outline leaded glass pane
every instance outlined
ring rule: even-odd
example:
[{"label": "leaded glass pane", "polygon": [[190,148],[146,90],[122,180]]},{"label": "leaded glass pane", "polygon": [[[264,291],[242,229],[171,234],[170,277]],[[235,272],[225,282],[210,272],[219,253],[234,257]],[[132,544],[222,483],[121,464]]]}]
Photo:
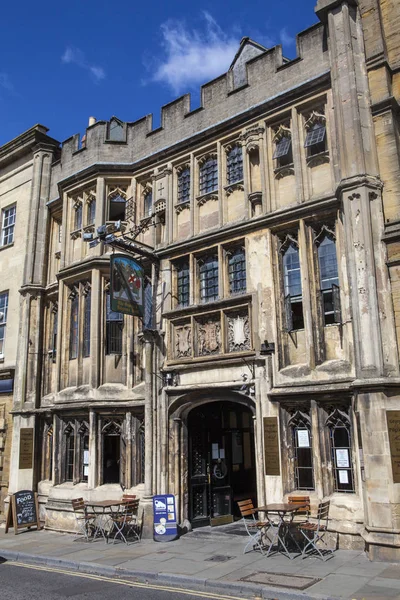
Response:
[{"label": "leaded glass pane", "polygon": [[233,253],[231,254],[228,260],[228,272],[229,280],[230,294],[238,293],[246,291],[246,262],[245,253],[244,249],[238,249]]},{"label": "leaded glass pane", "polygon": [[122,344],[123,322],[123,317],[122,313],[111,310],[111,301],[110,294],[106,294],[106,354],[109,355],[113,354],[122,355]]},{"label": "leaded glass pane", "polygon": [[75,218],[74,229],[77,230],[81,228],[82,226],[82,205],[80,204],[75,210]]},{"label": "leaded glass pane", "polygon": [[219,288],[218,287],[218,256],[214,256],[206,259],[200,264],[200,293],[201,301],[209,301],[218,299]]},{"label": "leaded glass pane", "polygon": [[178,203],[189,201],[190,197],[190,169],[187,167],[181,171],[178,176]]},{"label": "leaded glass pane", "polygon": [[239,181],[243,181],[243,162],[242,149],[240,145],[235,145],[229,152],[227,158],[227,178],[228,184],[232,184]]},{"label": "leaded glass pane", "polygon": [[290,137],[284,136],[276,143],[275,150],[273,155],[273,159],[277,159],[287,155],[288,154],[291,147],[291,141],[292,141]]},{"label": "leaded glass pane", "polygon": [[189,293],[190,289],[189,276],[189,262],[185,262],[177,266],[177,288],[178,306],[189,306]]},{"label": "leaded glass pane", "polygon": [[90,224],[94,224],[95,220],[96,205],[96,201],[94,200],[92,200],[88,205],[87,222],[88,226]]},{"label": "leaded glass pane", "polygon": [[218,189],[218,171],[217,158],[210,157],[201,165],[200,170],[200,194],[208,193],[214,191]]},{"label": "leaded glass pane", "polygon": [[307,133],[305,142],[304,147],[307,148],[314,145],[319,144],[324,141],[326,132],[326,126],[321,123],[316,123]]},{"label": "leaded glass pane", "polygon": [[285,296],[289,294],[292,298],[297,297],[302,295],[301,278],[299,251],[294,245],[290,245],[283,257],[284,279]]}]

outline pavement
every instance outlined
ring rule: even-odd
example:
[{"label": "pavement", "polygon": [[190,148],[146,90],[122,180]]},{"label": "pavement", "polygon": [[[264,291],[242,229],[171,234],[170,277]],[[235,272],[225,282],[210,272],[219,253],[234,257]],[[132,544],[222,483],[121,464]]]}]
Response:
[{"label": "pavement", "polygon": [[240,529],[237,523],[235,528],[223,527],[206,527],[190,532],[173,542],[161,543],[146,539],[127,545],[121,542],[105,544],[102,538],[86,543],[80,536],[44,530],[20,530],[16,536],[12,530],[7,534],[0,527],[0,563],[2,558],[11,561],[96,574],[108,577],[131,578],[138,581],[168,585],[250,599],[289,600],[307,599],[342,600],[380,600],[387,599],[400,600],[400,568],[398,564],[382,562],[370,562],[363,551],[339,550],[327,561],[312,557],[289,559],[280,553],[267,557],[253,550],[243,555],[243,549],[248,539],[239,533]]}]

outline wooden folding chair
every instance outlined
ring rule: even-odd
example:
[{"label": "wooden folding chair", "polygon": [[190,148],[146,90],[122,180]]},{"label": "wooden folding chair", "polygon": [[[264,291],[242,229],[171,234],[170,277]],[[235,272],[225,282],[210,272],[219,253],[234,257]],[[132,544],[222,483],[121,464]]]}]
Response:
[{"label": "wooden folding chair", "polygon": [[268,522],[261,522],[256,519],[256,514],[257,512],[254,507],[251,499],[240,501],[238,503],[239,508],[247,534],[250,538],[245,547],[243,553],[245,554],[248,548],[254,549],[258,547],[264,556],[264,553],[262,543],[262,536],[265,532],[264,530],[269,526]]},{"label": "wooden folding chair", "polygon": [[[325,541],[322,539],[327,531],[330,503],[330,501],[320,502],[318,507],[317,518],[317,523],[308,522],[299,524],[298,528],[301,532],[306,540],[306,544],[304,547],[302,554],[302,558],[317,553],[324,561],[332,557],[334,550],[325,547],[322,551],[317,547],[317,543],[321,541],[326,545]],[[325,552],[326,557],[323,556]]]},{"label": "wooden folding chair", "polygon": [[88,513],[85,503],[83,498],[72,499],[72,505],[77,525],[78,525],[78,534],[82,533],[87,541],[89,541],[90,533],[96,529],[95,523],[96,515],[93,513]]},{"label": "wooden folding chair", "polygon": [[292,523],[297,524],[308,521],[310,513],[310,497],[305,495],[303,496],[299,496],[288,496],[288,504],[302,505],[306,504],[306,507],[303,507],[296,511],[295,515],[294,515]]},{"label": "wooden folding chair", "polygon": [[115,531],[113,542],[114,544],[118,537],[128,545],[128,538],[131,533],[135,536],[136,540],[140,542],[140,534],[138,522],[138,517],[139,499],[135,499],[133,500],[129,500],[121,504],[122,510],[116,513],[112,513],[110,517],[112,524],[108,538],[109,539]]}]

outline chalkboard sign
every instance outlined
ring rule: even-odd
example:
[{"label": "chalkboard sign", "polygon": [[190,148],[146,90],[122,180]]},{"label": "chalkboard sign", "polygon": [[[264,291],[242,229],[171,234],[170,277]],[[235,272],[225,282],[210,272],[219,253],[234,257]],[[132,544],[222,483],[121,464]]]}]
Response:
[{"label": "chalkboard sign", "polygon": [[17,534],[17,530],[21,528],[30,528],[33,526],[40,529],[40,525],[38,504],[37,493],[29,490],[23,490],[11,495],[7,517],[5,533],[7,533],[9,528],[14,528],[14,533]]}]

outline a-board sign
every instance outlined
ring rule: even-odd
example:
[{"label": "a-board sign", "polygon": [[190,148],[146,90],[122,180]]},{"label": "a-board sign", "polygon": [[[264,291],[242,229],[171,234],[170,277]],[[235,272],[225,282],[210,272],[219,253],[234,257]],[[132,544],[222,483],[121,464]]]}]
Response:
[{"label": "a-board sign", "polygon": [[178,538],[177,521],[176,507],[175,500],[175,496],[171,495],[158,495],[153,497],[153,506],[154,528],[153,536],[154,540],[163,542],[172,541]]},{"label": "a-board sign", "polygon": [[393,483],[400,483],[400,411],[395,411],[391,410],[386,412],[391,459],[393,479]]},{"label": "a-board sign", "polygon": [[40,529],[40,525],[38,504],[37,493],[30,490],[22,490],[10,496],[10,502],[7,516],[5,533],[7,533],[9,528],[14,528],[14,533],[17,534],[17,529],[36,527]]},{"label": "a-board sign", "polygon": [[264,417],[263,423],[264,425],[264,445],[265,467],[265,474],[267,475],[280,476],[280,455],[278,425],[278,421],[277,417]]},{"label": "a-board sign", "polygon": [[33,428],[20,428],[20,444],[19,465],[19,469],[29,469],[33,467]]}]

